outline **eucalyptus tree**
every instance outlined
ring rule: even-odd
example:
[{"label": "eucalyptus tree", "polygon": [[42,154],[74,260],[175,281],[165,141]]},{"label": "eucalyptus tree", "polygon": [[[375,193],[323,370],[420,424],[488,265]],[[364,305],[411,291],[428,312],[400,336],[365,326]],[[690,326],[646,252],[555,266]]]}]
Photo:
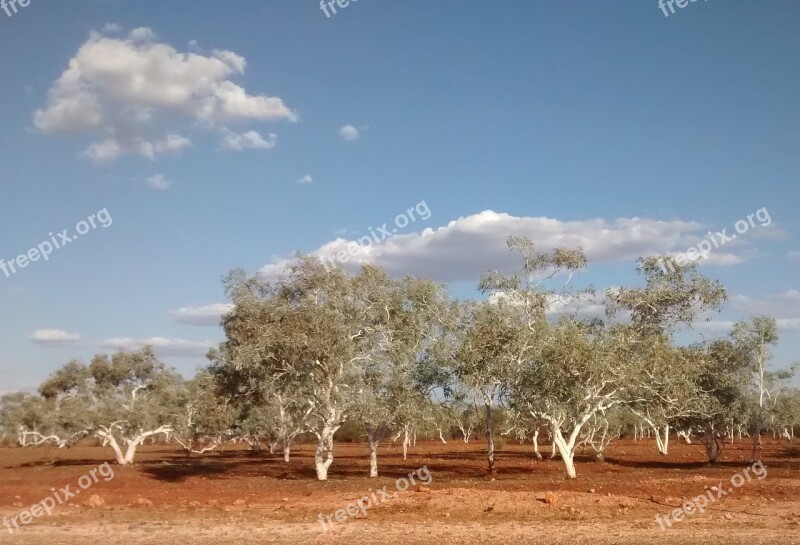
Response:
[{"label": "eucalyptus tree", "polygon": [[568,477],[576,478],[574,457],[586,425],[613,407],[630,400],[629,384],[630,364],[625,358],[619,357],[619,346],[627,343],[623,326],[607,327],[601,322],[584,323],[569,317],[563,317],[550,330],[548,340],[537,358],[529,361],[520,371],[513,389],[513,404],[516,410],[525,410],[532,416],[544,419],[551,426],[553,442],[564,463]]},{"label": "eucalyptus tree", "polygon": [[[635,388],[629,391],[639,401],[629,406],[651,428],[655,436],[658,452],[667,455],[670,430],[681,420],[693,415],[699,399],[696,389],[696,369],[686,352],[675,346],[674,333],[678,328],[691,326],[702,314],[720,309],[726,299],[726,293],[723,285],[700,274],[697,263],[679,265],[671,258],[648,257],[640,259],[637,271],[646,280],[643,287],[610,289],[606,291],[607,315],[611,318],[623,313],[630,317],[630,332],[625,357],[630,359],[632,372],[630,378]],[[662,259],[666,259],[670,266],[661,268]]]},{"label": "eucalyptus tree", "polygon": [[36,446],[52,443],[64,447],[67,441],[60,428],[55,412],[55,404],[37,395],[23,392],[5,394],[0,399],[0,428],[4,434],[14,434],[17,442],[21,447]]},{"label": "eucalyptus tree", "polygon": [[784,437],[790,441],[794,439],[794,430],[800,423],[800,389],[784,387],[773,392],[770,398],[769,403],[770,426],[775,436]]},{"label": "eucalyptus tree", "polygon": [[[472,390],[485,407],[488,440],[487,455],[490,473],[494,473],[494,406],[497,400],[510,396],[523,404],[531,403],[542,391],[526,388],[531,385],[517,379],[523,375],[530,381],[531,369],[541,369],[540,357],[547,345],[550,327],[546,314],[553,304],[571,297],[568,285],[574,274],[586,266],[586,257],[581,249],[556,248],[549,252],[539,252],[531,241],[523,237],[512,237],[507,242],[509,249],[520,253],[523,263],[519,274],[506,275],[498,271],[493,271],[483,276],[478,286],[481,292],[490,296],[487,301],[465,305],[464,310],[465,316],[459,349],[454,356],[459,376]],[[566,279],[559,289],[549,288],[545,282],[566,274]]]},{"label": "eucalyptus tree", "polygon": [[101,439],[113,449],[117,462],[121,465],[132,465],[138,447],[147,439],[156,435],[171,433],[180,408],[177,394],[182,381],[181,377],[158,360],[149,346],[137,352],[119,352],[111,356],[97,355],[86,365],[73,361],[53,373],[39,388],[40,396],[55,403],[62,429],[73,438],[90,435]]},{"label": "eucalyptus tree", "polygon": [[506,300],[480,302],[463,306],[466,315],[465,324],[455,358],[456,375],[463,385],[467,387],[471,393],[473,403],[481,403],[484,409],[486,427],[488,469],[491,475],[495,473],[494,441],[495,430],[494,419],[495,406],[503,395],[507,393],[509,381],[524,352],[525,327],[518,319],[518,314]]},{"label": "eucalyptus tree", "polygon": [[770,394],[767,383],[788,376],[784,373],[773,373],[768,370],[769,362],[772,356],[770,347],[778,343],[777,323],[774,318],[763,316],[758,316],[735,324],[730,336],[744,355],[750,368],[757,393],[757,402],[751,461],[755,461],[760,442],[761,434],[764,423],[765,402]]},{"label": "eucalyptus tree", "polygon": [[698,373],[697,381],[699,394],[699,408],[693,416],[687,420],[687,424],[702,431],[703,435],[699,436],[700,442],[704,445],[709,462],[714,463],[718,461],[723,451],[725,434],[731,422],[741,415],[743,406],[751,394],[749,379],[750,368],[745,353],[729,339],[719,339],[687,348],[695,362]]},{"label": "eucalyptus tree", "polygon": [[187,453],[203,454],[213,450],[232,438],[236,413],[230,398],[221,392],[215,376],[207,370],[200,370],[194,378],[182,386],[178,393],[178,404],[182,409],[176,416],[171,436]]},{"label": "eucalyptus tree", "polygon": [[339,268],[326,269],[317,259],[307,256],[299,256],[297,262],[289,267],[284,276],[272,283],[258,276],[247,279],[240,273],[232,274],[225,283],[235,309],[223,319],[223,325],[227,338],[224,347],[227,359],[244,383],[243,390],[259,388],[258,382],[266,378],[274,390],[296,396],[298,405],[306,416],[306,428],[317,437],[315,464],[318,480],[325,480],[333,460],[334,434],[351,415],[357,394],[362,387],[361,363],[373,354],[374,339],[365,289],[370,284],[363,274],[351,276]]},{"label": "eucalyptus tree", "polygon": [[430,281],[411,277],[400,280],[391,279],[382,269],[368,265],[363,267],[361,274],[361,287],[367,312],[370,353],[360,364],[362,387],[358,394],[357,413],[365,428],[370,451],[370,477],[377,477],[377,449],[380,442],[392,429],[403,436],[403,454],[405,459],[411,438],[419,428],[426,426],[432,411],[432,390],[440,384],[439,374],[433,370],[433,353],[439,341],[447,330],[450,307],[450,302],[442,286]]}]

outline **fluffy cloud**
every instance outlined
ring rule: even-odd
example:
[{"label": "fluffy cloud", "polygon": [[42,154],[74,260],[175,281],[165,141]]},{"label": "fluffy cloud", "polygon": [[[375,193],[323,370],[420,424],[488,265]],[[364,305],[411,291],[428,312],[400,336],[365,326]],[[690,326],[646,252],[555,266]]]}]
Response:
[{"label": "fluffy cloud", "polygon": [[145,182],[150,188],[158,190],[165,190],[172,186],[172,181],[168,180],[163,174],[156,174],[148,178],[147,178]]},{"label": "fluffy cloud", "polygon": [[219,127],[238,122],[256,121],[297,120],[297,115],[280,98],[249,94],[229,78],[242,75],[246,67],[246,59],[230,51],[215,50],[208,56],[192,52],[184,53],[160,41],[149,28],[136,28],[123,38],[108,36],[119,31],[118,25],[106,25],[103,33],[94,31],[70,61],[68,67],[49,91],[45,106],[34,113],[33,121],[36,128],[47,134],[89,134],[95,139],[83,154],[96,163],[108,162],[125,153],[137,154],[148,159],[155,159],[158,155],[183,151],[192,144],[189,139],[164,126],[165,118],[184,127]]},{"label": "fluffy cloud", "polygon": [[296,179],[296,183],[301,184],[309,184],[313,182],[313,177],[310,175],[304,175],[304,176],[297,180]]},{"label": "fluffy cloud", "polygon": [[[535,242],[537,249],[547,251],[557,246],[582,247],[591,263],[615,261],[628,261],[632,265],[635,259],[642,256],[666,253],[687,247],[688,241],[696,239],[695,233],[705,227],[699,223],[679,220],[665,221],[644,218],[594,219],[567,221],[543,217],[519,217],[488,210],[452,221],[446,225],[435,229],[429,228],[417,233],[395,235],[379,244],[363,245],[354,261],[361,260],[385,267],[392,275],[401,276],[412,274],[430,277],[440,281],[473,281],[488,270],[497,269],[509,272],[516,270],[519,265],[519,257],[507,249],[506,240],[509,235],[526,236]],[[339,237],[310,252],[321,258],[328,258],[358,242]],[[261,272],[269,278],[282,273],[291,258],[277,260],[263,268]],[[718,258],[720,264],[725,264],[726,259]]]},{"label": "fluffy cloud", "polygon": [[100,347],[107,350],[114,350],[133,351],[140,350],[146,346],[152,346],[157,356],[162,357],[186,357],[190,358],[199,357],[203,357],[208,350],[216,344],[208,340],[199,342],[173,338],[159,337],[151,337],[142,339],[126,338],[110,338],[105,340],[100,343]]},{"label": "fluffy cloud", "polygon": [[34,331],[30,339],[34,343],[42,346],[51,347],[60,347],[73,345],[81,341],[81,336],[77,334],[58,329],[40,329]]},{"label": "fluffy cloud", "polygon": [[222,316],[233,310],[233,305],[225,303],[219,303],[200,306],[185,306],[169,313],[175,321],[182,324],[197,326],[219,326]]},{"label": "fluffy cloud", "polygon": [[268,134],[266,140],[256,131],[250,131],[240,134],[227,130],[224,135],[221,144],[221,149],[232,151],[241,151],[251,149],[273,149],[277,143],[277,135],[272,133]]},{"label": "fluffy cloud", "polygon": [[352,125],[349,124],[342,127],[339,132],[340,136],[343,140],[348,142],[353,141],[359,138],[360,134],[358,129]]}]

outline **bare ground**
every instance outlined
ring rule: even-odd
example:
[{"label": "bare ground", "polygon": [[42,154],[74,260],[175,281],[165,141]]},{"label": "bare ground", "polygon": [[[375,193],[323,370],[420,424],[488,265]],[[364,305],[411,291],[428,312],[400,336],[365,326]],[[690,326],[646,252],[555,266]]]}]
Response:
[{"label": "bare ground", "polygon": [[[381,478],[369,479],[366,446],[338,444],[329,482],[319,483],[314,476],[311,445],[299,446],[287,465],[278,454],[253,453],[236,446],[191,460],[173,447],[155,446],[143,448],[134,468],[114,467],[114,479],[98,482],[54,510],[53,516],[38,518],[12,535],[0,525],[0,543],[87,545],[104,539],[126,544],[261,543],[395,543],[436,545],[446,542],[462,543],[631,544],[652,543],[800,544],[800,450],[784,442],[767,441],[762,454],[768,473],[764,480],[754,479],[664,532],[659,528],[654,516],[670,512],[683,502],[722,482],[731,490],[730,478],[747,467],[748,445],[744,442],[727,447],[722,464],[705,465],[701,446],[673,443],[669,457],[659,456],[652,441],[621,441],[612,444],[603,463],[586,456],[578,460],[578,479],[566,480],[560,460],[540,460],[534,459],[530,445],[509,444],[498,452],[498,474],[493,482],[485,476],[484,442],[420,442],[403,462],[398,446],[380,449]],[[82,447],[67,450],[0,448],[0,516],[13,517],[68,484],[76,492],[78,479],[111,457],[108,448]],[[388,492],[396,491],[396,480],[425,465],[433,478],[428,487],[410,489],[326,531],[317,520],[386,485]]]}]

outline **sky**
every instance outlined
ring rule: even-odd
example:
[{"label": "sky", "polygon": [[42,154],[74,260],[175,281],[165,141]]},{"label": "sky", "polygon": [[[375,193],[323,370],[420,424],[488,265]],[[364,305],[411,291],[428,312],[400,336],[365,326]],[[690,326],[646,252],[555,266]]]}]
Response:
[{"label": "sky", "polygon": [[322,10],[317,0],[240,0],[236,2],[180,2],[176,0],[34,0],[0,13],[0,259],[0,392],[31,389],[68,360],[152,344],[162,359],[189,377],[204,361],[204,352],[224,338],[218,322],[227,307],[221,280],[232,268],[276,276],[297,250],[327,258],[351,247],[346,268],[364,260],[385,266],[393,275],[419,274],[447,283],[455,296],[471,297],[480,274],[491,269],[512,270],[519,263],[504,245],[508,234],[530,237],[541,251],[560,245],[584,248],[590,262],[576,283],[600,288],[638,284],[636,257],[710,247],[700,270],[727,285],[730,298],[723,311],[695,327],[697,336],[724,336],[734,321],[765,313],[779,319],[781,341],[774,354],[777,368],[799,359],[800,305],[800,230],[796,210],[800,200],[800,4],[793,0],[693,2],[661,11],[657,0],[588,1],[359,0]]}]

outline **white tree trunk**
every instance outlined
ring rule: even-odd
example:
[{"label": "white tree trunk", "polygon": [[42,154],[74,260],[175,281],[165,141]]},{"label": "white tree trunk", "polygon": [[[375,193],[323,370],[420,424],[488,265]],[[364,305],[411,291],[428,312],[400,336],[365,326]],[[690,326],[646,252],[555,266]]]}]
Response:
[{"label": "white tree trunk", "polygon": [[574,463],[574,441],[571,441],[572,445],[571,445],[566,441],[561,433],[560,429],[556,429],[554,432],[554,447],[557,447],[560,454],[564,462],[567,474],[569,478],[576,478],[576,471]]},{"label": "white tree trunk", "polygon": [[534,452],[537,458],[538,459],[542,459],[542,456],[539,450],[538,443],[539,429],[537,428],[534,433],[533,438],[533,442]]},{"label": "white tree trunk", "polygon": [[322,432],[317,434],[318,438],[318,444],[315,453],[315,466],[318,480],[323,481],[327,480],[328,470],[333,461],[333,437],[339,426],[333,427],[326,424],[323,428]]},{"label": "white tree trunk", "polygon": [[287,440],[283,445],[283,452],[284,462],[288,463],[290,461],[290,457],[291,443]]},{"label": "white tree trunk", "polygon": [[669,454],[668,453],[669,437],[670,427],[667,423],[663,428],[663,438],[661,432],[661,428],[656,426],[652,426],[653,431],[656,437],[657,448],[660,454],[665,455]]}]

